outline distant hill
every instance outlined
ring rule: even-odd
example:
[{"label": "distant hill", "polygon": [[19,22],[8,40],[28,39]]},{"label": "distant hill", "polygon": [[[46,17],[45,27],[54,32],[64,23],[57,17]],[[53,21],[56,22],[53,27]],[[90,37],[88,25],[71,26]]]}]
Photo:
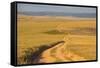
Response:
[{"label": "distant hill", "polygon": [[68,16],[81,17],[91,18],[95,18],[96,16],[96,14],[94,13],[71,13],[59,12],[18,12],[18,14],[26,15],[37,16]]}]

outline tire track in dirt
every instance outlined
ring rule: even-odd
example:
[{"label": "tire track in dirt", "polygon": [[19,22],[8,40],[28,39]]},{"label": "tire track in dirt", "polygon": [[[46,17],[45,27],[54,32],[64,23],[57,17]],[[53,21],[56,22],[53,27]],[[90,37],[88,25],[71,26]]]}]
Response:
[{"label": "tire track in dirt", "polygon": [[51,62],[55,62],[56,61],[56,57],[55,59],[53,55],[52,57],[51,51],[57,48],[62,45],[63,42],[59,44],[54,46],[55,47],[50,48],[43,52],[41,56],[43,58],[39,60],[41,61],[40,62],[50,63]]},{"label": "tire track in dirt", "polygon": [[[51,50],[51,54],[56,60],[58,62],[63,60],[63,58],[61,54],[59,56],[58,50],[59,50],[64,46],[61,46],[65,43],[61,44],[58,44],[58,47],[55,48]],[[61,53],[61,52],[60,51],[60,53]]]},{"label": "tire track in dirt", "polygon": [[[59,62],[65,62],[76,61],[80,61],[87,60],[85,58],[78,55],[68,50],[67,51],[67,47],[66,49],[69,39],[68,41],[68,36],[66,36],[63,38],[63,42],[64,41],[66,42],[58,44],[57,45],[53,47],[48,49],[42,53],[42,62],[46,63]],[[54,53],[53,54],[53,52],[54,52]],[[57,62],[57,60],[58,60],[58,61]]]},{"label": "tire track in dirt", "polygon": [[[65,55],[64,53],[65,56],[63,57],[69,58],[73,61],[78,61],[87,60],[85,58],[74,53],[69,50],[71,49],[67,49],[66,51],[65,49]],[[71,42],[69,33],[68,35],[66,35],[63,39],[65,42],[63,46],[66,47],[68,44],[69,43]]]},{"label": "tire track in dirt", "polygon": [[62,45],[57,48],[55,54],[54,52],[54,56],[57,57],[55,58],[60,60],[58,61],[64,61],[62,62],[66,61],[70,61],[70,59],[66,59],[65,56],[65,51],[64,53],[65,49],[65,48],[64,44]]}]

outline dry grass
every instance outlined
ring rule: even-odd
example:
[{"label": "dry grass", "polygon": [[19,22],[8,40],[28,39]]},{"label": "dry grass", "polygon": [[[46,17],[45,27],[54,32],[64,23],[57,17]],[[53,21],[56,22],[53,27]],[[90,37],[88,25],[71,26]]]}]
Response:
[{"label": "dry grass", "polygon": [[[95,60],[96,58],[96,35],[95,37],[96,33],[95,31],[96,29],[96,20],[91,18],[92,19],[86,18],[82,19],[66,17],[57,17],[41,16],[23,16],[19,15],[18,18],[18,25],[17,23],[18,31],[18,40],[17,44],[18,44],[17,48],[18,54],[18,63],[21,64],[26,64],[31,63],[23,58],[28,57],[29,59],[29,56],[33,54],[38,48],[39,47],[40,47],[46,44],[49,44],[56,41],[62,41],[65,36],[68,40],[67,41],[67,45],[64,47],[66,47],[65,51],[70,50],[71,52],[83,57],[87,59],[88,60]],[[57,62],[62,62],[59,60],[57,60]],[[45,46],[49,46],[51,45],[47,45]],[[68,34],[70,35],[67,35]]]}]

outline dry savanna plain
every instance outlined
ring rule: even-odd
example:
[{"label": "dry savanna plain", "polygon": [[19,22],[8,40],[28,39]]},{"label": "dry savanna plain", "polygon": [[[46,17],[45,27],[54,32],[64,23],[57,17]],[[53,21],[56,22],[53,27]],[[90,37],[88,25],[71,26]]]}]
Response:
[{"label": "dry savanna plain", "polygon": [[94,18],[82,18],[78,17],[64,16],[36,16],[22,15],[18,15],[17,22],[17,57],[18,64],[30,64],[47,63],[51,63],[66,62],[83,61],[96,60],[96,19]]}]

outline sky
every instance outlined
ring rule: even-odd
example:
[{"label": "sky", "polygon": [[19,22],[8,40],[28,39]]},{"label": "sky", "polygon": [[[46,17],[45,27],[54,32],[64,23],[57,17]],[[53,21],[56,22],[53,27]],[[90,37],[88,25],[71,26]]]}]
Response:
[{"label": "sky", "polygon": [[18,12],[60,12],[73,13],[96,13],[96,8],[86,7],[82,7],[68,6],[60,6],[50,5],[46,5],[32,4],[28,4],[18,3],[18,7],[17,8]]}]

